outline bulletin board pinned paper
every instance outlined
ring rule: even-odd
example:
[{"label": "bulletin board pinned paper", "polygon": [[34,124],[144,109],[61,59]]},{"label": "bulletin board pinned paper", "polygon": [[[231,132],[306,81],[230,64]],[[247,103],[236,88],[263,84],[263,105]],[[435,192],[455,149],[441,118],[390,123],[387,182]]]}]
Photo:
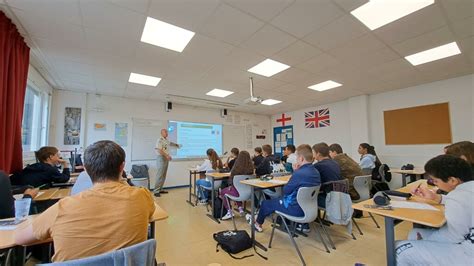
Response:
[{"label": "bulletin board pinned paper", "polygon": [[274,133],[274,152],[275,156],[281,157],[283,152],[283,150],[287,145],[292,144],[294,143],[293,136],[293,126],[291,125],[289,126],[280,127],[276,127],[273,129]]},{"label": "bulletin board pinned paper", "polygon": [[390,145],[400,145],[423,144],[439,144],[452,143],[452,139],[449,107],[449,103],[440,103],[438,104],[425,105],[400,109],[384,111],[385,144]]}]

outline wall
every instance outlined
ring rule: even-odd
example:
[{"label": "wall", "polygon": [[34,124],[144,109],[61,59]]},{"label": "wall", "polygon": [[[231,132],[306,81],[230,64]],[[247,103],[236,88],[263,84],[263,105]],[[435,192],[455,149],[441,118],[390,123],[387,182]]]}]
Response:
[{"label": "wall", "polygon": [[[306,143],[311,145],[323,141],[329,144],[336,142],[342,145],[345,152],[357,160],[360,159],[356,149],[361,142],[368,142],[375,146],[377,153],[383,162],[392,167],[400,167],[404,164],[411,163],[421,168],[427,160],[441,153],[447,144],[425,145],[385,145],[383,111],[449,101],[453,142],[474,139],[474,123],[473,119],[474,109],[474,74],[460,77],[416,86],[378,94],[358,96],[343,101],[286,113],[286,115],[292,117],[296,145]],[[326,128],[304,129],[304,112],[321,109],[329,107],[331,116],[331,126]],[[272,127],[281,125],[275,121],[282,114],[272,115]]]},{"label": "wall", "polygon": [[369,108],[370,134],[372,142],[383,161],[391,165],[400,166],[409,162],[419,166],[423,166],[425,162],[434,156],[443,153],[443,148],[448,144],[425,145],[385,145],[383,117],[383,111],[402,108],[445,102],[449,102],[452,137],[453,142],[465,140],[473,140],[474,135],[473,122],[473,112],[474,74],[460,77],[407,88],[374,95],[370,95]]},{"label": "wall", "polygon": [[[128,123],[128,145],[124,148],[127,153],[126,168],[131,170],[131,163],[135,164],[144,163],[150,165],[150,173],[153,177],[156,172],[156,168],[155,161],[131,161],[131,145],[132,139],[131,135],[132,123],[132,118],[164,120],[174,120],[196,122],[215,123],[227,125],[232,124],[220,116],[220,110],[174,104],[171,112],[165,112],[163,102],[132,99],[126,99],[118,97],[102,96],[98,96],[93,94],[77,93],[66,91],[56,90],[53,95],[53,109],[51,123],[51,131],[50,144],[63,149],[70,149],[75,146],[64,147],[63,142],[64,112],[65,107],[79,107],[83,108],[81,140],[82,142],[78,147],[84,147],[96,141],[106,139],[114,140],[114,130],[115,122],[119,122]],[[188,184],[188,169],[190,165],[196,165],[202,161],[172,161],[168,170],[168,176],[165,185],[168,187]],[[270,132],[270,121],[269,116],[233,112],[229,111],[229,116],[240,116],[240,124],[243,126],[247,124],[251,124],[253,129],[252,139],[255,146],[262,144],[260,140],[255,140],[255,135],[263,130]],[[107,123],[107,131],[97,131],[93,128],[94,123]],[[271,137],[267,133],[267,141],[269,137],[271,142]]]}]

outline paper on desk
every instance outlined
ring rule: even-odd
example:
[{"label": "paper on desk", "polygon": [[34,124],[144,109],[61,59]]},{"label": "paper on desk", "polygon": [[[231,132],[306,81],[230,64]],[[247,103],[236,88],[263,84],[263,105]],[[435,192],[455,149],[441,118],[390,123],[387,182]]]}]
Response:
[{"label": "paper on desk", "polygon": [[41,191],[39,192],[38,193],[36,197],[38,197],[45,193],[46,192]]},{"label": "paper on desk", "polygon": [[430,210],[439,210],[429,204],[425,203],[412,202],[402,201],[391,201],[390,205],[395,208],[407,208],[411,209]]}]

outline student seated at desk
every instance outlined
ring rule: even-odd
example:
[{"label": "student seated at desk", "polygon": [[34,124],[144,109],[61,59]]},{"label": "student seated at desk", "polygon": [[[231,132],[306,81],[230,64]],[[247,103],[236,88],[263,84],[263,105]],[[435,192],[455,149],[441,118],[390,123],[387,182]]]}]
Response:
[{"label": "student seated at desk", "polygon": [[296,148],[294,145],[290,144],[285,147],[283,153],[284,155],[281,160],[284,164],[285,168],[286,171],[291,173],[293,171],[292,166],[295,162],[296,164],[296,153],[295,155]]},{"label": "student seated at desk", "polygon": [[[252,159],[251,161],[250,154],[246,151],[241,151],[238,156],[232,169],[230,173],[230,176],[228,180],[229,186],[221,190],[220,195],[223,201],[224,206],[227,210],[227,214],[221,218],[225,220],[232,218],[233,212],[231,206],[228,206],[227,202],[225,199],[226,194],[237,197],[239,196],[237,189],[233,185],[233,177],[237,175],[252,175],[254,171],[253,166]],[[240,214],[243,215],[244,211],[242,207],[242,202],[237,202],[238,209]]]},{"label": "student seated at desk", "polygon": [[362,170],[358,163],[342,151],[344,150],[342,148],[339,144],[335,143],[329,146],[329,156],[339,165],[341,173],[341,178],[347,178],[349,182],[349,193],[352,200],[356,200],[360,199],[360,196],[354,188],[353,185],[354,177],[363,175]]},{"label": "student seated at desk", "polygon": [[471,166],[474,170],[474,143],[470,141],[462,141],[450,145],[445,148],[445,154],[454,155],[452,156],[458,157],[467,161]]},{"label": "student seated at desk", "polygon": [[[329,146],[325,143],[319,143],[312,146],[314,159],[317,161],[314,166],[319,173],[321,178],[321,184],[323,185],[328,182],[342,180],[340,167],[336,161],[332,160],[329,156]],[[318,205],[321,207],[325,207],[326,203],[325,201],[326,197],[326,194],[323,187],[321,187],[320,192],[318,196]]]},{"label": "student seated at desk", "polygon": [[474,258],[474,180],[472,175],[470,165],[465,161],[450,155],[440,155],[428,161],[425,166],[425,171],[433,180],[435,185],[444,191],[448,191],[448,195],[440,195],[426,187],[420,187],[411,192],[417,196],[437,202],[445,205],[445,210],[446,224],[439,229],[424,229],[414,228],[410,233],[407,241],[398,241],[396,251],[398,265],[472,265]]},{"label": "student seated at desk", "polygon": [[260,176],[272,173],[273,169],[271,165],[273,163],[278,163],[280,162],[279,158],[278,158],[272,154],[272,147],[267,144],[262,146],[263,154],[264,159],[262,161],[256,168],[255,172],[257,176]]},{"label": "student seated at desk", "polygon": [[254,156],[252,158],[253,163],[255,168],[261,164],[264,158],[262,154],[263,152],[261,147],[256,147],[254,150]]},{"label": "student seated at desk", "polygon": [[37,195],[39,190],[26,186],[21,187],[14,189],[11,188],[10,180],[6,173],[0,170],[0,219],[15,217],[14,199],[13,196],[15,194],[23,194],[21,198],[33,198]]},{"label": "student seated at desk", "polygon": [[[76,181],[71,189],[71,195],[75,195],[81,192],[89,189],[93,187],[93,183],[91,178],[87,173],[86,171],[82,171],[78,176]],[[125,171],[123,171],[122,174],[120,181],[121,182],[125,183],[131,186],[133,186]]]},{"label": "student seated at desk", "polygon": [[[46,146],[36,151],[35,155],[38,162],[27,166],[20,172],[13,175],[11,179],[13,185],[30,185],[34,187],[38,187],[45,184],[58,183],[66,183],[70,178],[70,169],[67,161],[60,158],[58,149],[54,147]],[[55,167],[59,164],[62,164],[63,169],[62,173]]]},{"label": "student seated at desk", "polygon": [[359,164],[364,174],[368,175],[369,174],[373,176],[371,177],[377,176],[378,170],[381,165],[381,163],[379,159],[376,154],[374,146],[371,145],[367,143],[361,143],[358,148],[358,152],[361,156]]},{"label": "student seated at desk", "polygon": [[[206,153],[208,157],[202,164],[197,167],[198,172],[218,171],[218,170],[223,168],[223,164],[221,160],[214,149],[207,149]],[[203,205],[207,204],[209,196],[207,191],[201,188],[201,186],[210,188],[213,185],[207,177],[206,178],[200,179],[196,181],[196,185],[198,188],[199,205]]]},{"label": "student seated at desk", "polygon": [[224,165],[224,168],[231,170],[233,168],[235,161],[235,160],[239,154],[239,149],[234,147],[235,148],[232,148],[230,153],[231,153],[226,162]]},{"label": "student seated at desk", "polygon": [[[294,166],[295,171],[293,173],[288,183],[283,188],[283,197],[269,200],[264,200],[261,205],[255,224],[255,229],[259,232],[263,232],[262,225],[266,217],[272,214],[277,210],[294,216],[303,216],[304,214],[296,199],[299,188],[317,186],[321,184],[321,181],[319,173],[312,165],[313,157],[312,151],[310,146],[306,144],[298,146],[296,150],[297,160]],[[251,215],[247,213],[246,218],[249,223],[251,222]]]},{"label": "student seated at desk", "polygon": [[88,146],[84,154],[84,165],[94,184],[92,188],[76,195],[64,198],[49,208],[33,220],[30,225],[17,231],[15,235],[15,242],[19,245],[26,245],[51,238],[54,242],[55,254],[52,258],[53,262],[64,261],[92,256],[133,245],[147,240],[148,224],[155,210],[154,202],[151,194],[147,189],[134,187],[119,182],[125,163],[125,151],[117,144],[111,141],[100,141]]}]

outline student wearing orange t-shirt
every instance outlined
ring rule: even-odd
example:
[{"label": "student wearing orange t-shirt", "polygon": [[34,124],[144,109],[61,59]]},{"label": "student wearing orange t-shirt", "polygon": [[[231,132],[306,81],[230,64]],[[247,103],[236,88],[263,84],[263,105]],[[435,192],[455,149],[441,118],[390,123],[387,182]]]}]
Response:
[{"label": "student wearing orange t-shirt", "polygon": [[64,198],[35,218],[31,224],[17,232],[15,236],[15,242],[19,245],[25,245],[52,238],[54,242],[55,252],[52,261],[56,262],[82,258],[97,255],[129,246],[145,241],[147,237],[148,224],[155,210],[154,202],[150,192],[143,188],[133,187],[120,182],[125,163],[125,152],[119,145],[111,141],[100,141],[93,144],[86,149],[84,156],[84,167],[94,183],[93,187],[76,195]]}]

